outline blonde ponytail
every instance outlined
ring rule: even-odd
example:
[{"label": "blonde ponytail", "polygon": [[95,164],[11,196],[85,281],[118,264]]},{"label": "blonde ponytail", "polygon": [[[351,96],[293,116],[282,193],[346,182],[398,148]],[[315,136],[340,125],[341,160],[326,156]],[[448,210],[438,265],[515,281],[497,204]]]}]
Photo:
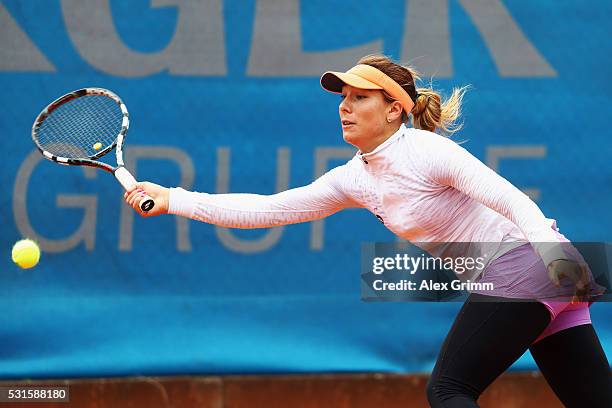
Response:
[{"label": "blonde ponytail", "polygon": [[461,107],[464,95],[469,88],[468,86],[458,88],[454,88],[450,97],[443,101],[439,93],[429,88],[418,88],[416,103],[411,113],[411,122],[413,127],[443,134],[449,136],[458,131],[462,128],[463,123],[458,121],[461,114]]}]

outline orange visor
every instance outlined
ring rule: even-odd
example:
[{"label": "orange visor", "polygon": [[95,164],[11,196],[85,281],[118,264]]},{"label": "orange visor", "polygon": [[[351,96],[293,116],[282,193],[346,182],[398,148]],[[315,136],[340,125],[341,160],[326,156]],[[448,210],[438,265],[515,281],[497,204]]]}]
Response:
[{"label": "orange visor", "polygon": [[320,82],[322,87],[326,90],[333,93],[341,93],[344,85],[349,85],[360,89],[377,90],[383,90],[394,99],[400,102],[407,114],[410,113],[415,104],[406,91],[396,82],[380,70],[369,65],[359,64],[349,70],[345,73],[328,71],[321,76]]}]

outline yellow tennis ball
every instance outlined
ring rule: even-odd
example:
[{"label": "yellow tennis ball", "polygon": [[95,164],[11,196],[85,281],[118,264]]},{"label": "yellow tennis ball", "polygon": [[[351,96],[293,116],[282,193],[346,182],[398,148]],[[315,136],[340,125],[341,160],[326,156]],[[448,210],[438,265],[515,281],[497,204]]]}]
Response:
[{"label": "yellow tennis ball", "polygon": [[15,243],[12,249],[12,259],[20,268],[26,269],[34,267],[38,262],[40,258],[40,250],[37,244],[33,241],[29,239],[24,239]]},{"label": "yellow tennis ball", "polygon": [[98,142],[94,144],[93,147],[96,150],[100,150],[102,147],[102,143]]}]

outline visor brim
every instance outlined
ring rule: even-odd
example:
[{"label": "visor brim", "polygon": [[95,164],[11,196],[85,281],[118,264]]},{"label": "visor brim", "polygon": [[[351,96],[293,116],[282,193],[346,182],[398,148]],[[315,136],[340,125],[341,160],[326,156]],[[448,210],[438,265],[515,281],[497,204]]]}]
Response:
[{"label": "visor brim", "polygon": [[361,77],[351,73],[327,71],[321,77],[320,82],[322,87],[327,91],[334,93],[341,93],[343,85],[349,85],[359,89],[378,90],[382,90],[382,87]]}]

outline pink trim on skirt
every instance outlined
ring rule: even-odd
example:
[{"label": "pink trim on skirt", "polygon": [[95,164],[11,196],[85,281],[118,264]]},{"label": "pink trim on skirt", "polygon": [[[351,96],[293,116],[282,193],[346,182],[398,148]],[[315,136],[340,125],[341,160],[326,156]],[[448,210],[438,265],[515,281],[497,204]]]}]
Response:
[{"label": "pink trim on skirt", "polygon": [[[539,301],[546,306],[551,315],[551,322],[533,343],[546,337],[563,330],[580,325],[590,324],[589,302],[579,302],[573,303],[565,297],[555,299],[554,293],[559,293],[559,289],[549,279],[547,269],[542,260],[530,244],[526,244],[509,251],[493,261],[486,267],[477,281],[481,283],[492,283],[495,289],[487,291],[472,291],[485,295],[521,299],[531,299]],[[562,234],[557,233],[561,241],[568,244],[562,247],[570,259],[585,262],[580,254]]]}]

